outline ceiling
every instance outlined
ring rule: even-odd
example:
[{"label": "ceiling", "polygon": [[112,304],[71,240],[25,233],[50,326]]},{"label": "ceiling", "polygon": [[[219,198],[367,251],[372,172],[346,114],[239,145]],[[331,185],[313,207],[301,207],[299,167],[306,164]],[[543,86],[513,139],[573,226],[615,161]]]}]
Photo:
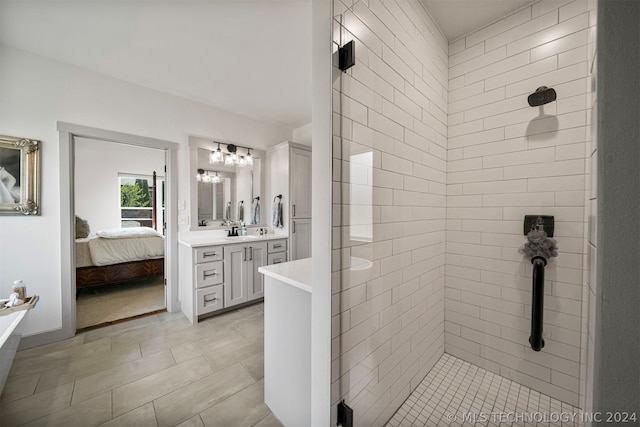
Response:
[{"label": "ceiling", "polygon": [[421,0],[431,15],[437,23],[440,29],[449,41],[453,41],[459,38],[485,26],[517,10],[526,5],[533,3],[536,0]]},{"label": "ceiling", "polygon": [[[0,41],[4,44],[149,88],[271,123],[296,128],[311,122],[311,0],[197,0],[191,1],[169,0],[0,0]],[[531,2],[531,0],[422,0],[447,38],[451,40],[483,26]]]}]

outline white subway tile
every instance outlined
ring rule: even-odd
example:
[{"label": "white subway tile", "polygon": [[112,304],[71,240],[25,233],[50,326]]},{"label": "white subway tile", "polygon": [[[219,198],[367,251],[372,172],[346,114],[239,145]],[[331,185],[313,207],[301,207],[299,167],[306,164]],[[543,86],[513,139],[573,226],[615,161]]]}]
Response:
[{"label": "white subway tile", "polygon": [[449,56],[455,55],[456,54],[464,50],[465,48],[465,39],[463,38],[457,41],[453,42],[448,45],[448,52]]},{"label": "white subway tile", "polygon": [[571,18],[584,13],[588,11],[588,2],[583,0],[574,0],[574,1],[566,5],[559,8],[559,18],[560,22],[564,21]]},{"label": "white subway tile", "polygon": [[558,67],[562,68],[582,62],[588,59],[587,45],[562,53],[558,57]]},{"label": "white subway tile", "polygon": [[550,147],[538,149],[528,150],[512,153],[500,154],[482,157],[482,164],[484,168],[491,168],[505,166],[512,166],[536,163],[545,162],[550,162],[555,160],[555,147]]},{"label": "white subway tile", "polygon": [[[581,79],[587,78],[587,61],[581,63],[562,68],[543,75],[507,86],[507,98],[518,95],[532,93],[536,87],[543,86],[553,87],[562,85],[576,80],[580,80],[576,87],[580,88],[583,84]],[[562,96],[563,90],[559,86],[558,91],[558,97]],[[579,89],[578,93],[582,93],[585,89]],[[546,107],[552,104],[547,104]]]},{"label": "white subway tile", "polygon": [[478,157],[478,158],[465,159],[459,160],[447,161],[447,171],[450,172],[468,171],[475,170],[483,168],[483,159]]},{"label": "white subway tile", "polygon": [[378,74],[372,71],[372,69],[366,66],[360,65],[362,66],[352,68],[352,77],[371,89],[376,93],[389,100],[393,100],[394,91],[394,87]]},{"label": "white subway tile", "polygon": [[515,82],[521,81],[558,69],[558,64],[557,57],[553,57],[547,58],[521,67],[492,77],[485,80],[485,90],[489,90],[500,87],[506,86]]},{"label": "white subway tile", "polygon": [[531,20],[531,8],[527,7],[507,17],[485,27],[471,34],[466,37],[466,46],[469,47],[507,31],[518,27]]},{"label": "white subway tile", "polygon": [[420,106],[402,93],[398,91],[395,92],[394,101],[395,105],[404,111],[416,118],[421,118],[422,114],[422,108],[425,108]]},{"label": "white subway tile", "polygon": [[463,148],[459,148],[457,149],[451,149],[447,151],[447,162],[464,159],[463,158]]},{"label": "white subway tile", "polygon": [[[509,71],[525,66],[530,62],[530,55],[528,51],[526,51],[519,54],[512,56],[497,62],[494,62],[486,66],[469,72],[465,74],[465,86],[481,80],[489,79],[499,73],[503,73]],[[497,50],[500,51],[505,47],[502,47]],[[468,63],[463,63],[462,66]]]},{"label": "white subway tile", "polygon": [[452,103],[466,99],[471,96],[481,94],[484,92],[484,81],[479,81],[470,85],[459,88],[455,90],[451,90],[448,92],[449,110],[449,114],[455,112],[451,110],[451,103]]},{"label": "white subway tile", "polygon": [[[541,46],[545,44],[588,28],[588,18],[586,14],[585,15],[576,17],[570,20],[551,27],[545,30],[533,33],[531,36],[523,38],[507,45],[507,56],[530,49]],[[557,11],[550,13],[544,16],[556,15]]]},{"label": "white subway tile", "polygon": [[369,49],[378,56],[382,56],[382,42],[379,37],[364,24],[353,12],[349,11],[344,14],[344,27]]},{"label": "white subway tile", "polygon": [[[452,288],[487,295],[498,298],[500,297],[500,287],[492,284],[485,283],[449,276],[445,276],[445,285]],[[495,264],[494,260],[479,257],[461,256],[461,264],[471,268],[484,268],[484,265],[489,264]],[[473,259],[475,263],[470,263],[466,261]]]},{"label": "white subway tile", "polygon": [[504,128],[497,128],[489,130],[463,135],[457,137],[449,138],[449,148],[454,148],[467,147],[472,145],[476,145],[502,140],[504,139]]},{"label": "white subway tile", "polygon": [[503,168],[496,168],[492,169],[485,169],[472,171],[458,172],[453,172],[447,175],[447,183],[453,184],[460,183],[480,182],[487,181],[494,181],[503,179]]},{"label": "white subway tile", "polygon": [[370,109],[368,111],[368,123],[371,128],[398,140],[403,140],[404,134],[403,127],[397,123],[382,115]]},{"label": "white subway tile", "polygon": [[519,193],[527,190],[527,180],[505,180],[503,181],[471,182],[464,182],[462,194],[490,194],[513,193]]},{"label": "white subway tile", "polygon": [[531,50],[531,60],[536,61],[574,49],[581,46],[586,46],[588,41],[588,33],[586,29],[579,31],[554,40],[536,47]]},{"label": "white subway tile", "polygon": [[[485,45],[487,51],[506,45],[516,40],[522,39],[531,34],[537,33],[558,23],[558,12],[556,10],[535,18],[519,26],[486,40]],[[514,54],[508,52],[508,56],[513,55]]]},{"label": "white subway tile", "polygon": [[357,17],[370,28],[372,32],[378,36],[382,41],[389,46],[393,46],[395,36],[381,20],[363,3],[355,3],[353,10]]},{"label": "white subway tile", "polygon": [[532,5],[532,17],[537,17],[546,13],[552,10],[556,10],[560,7],[574,0],[541,0]]},{"label": "white subway tile", "polygon": [[464,87],[464,75],[459,75],[461,76],[455,77],[456,78],[451,77],[448,84],[448,90],[451,91]]},{"label": "white subway tile", "polygon": [[334,107],[334,111],[340,111],[341,106],[343,118],[345,117],[365,125],[367,124],[367,107],[351,98],[349,96],[341,95],[338,93],[334,93],[333,99]]},{"label": "white subway tile", "polygon": [[503,233],[514,234],[522,232],[522,221],[485,220],[480,220],[466,219],[462,221],[462,230],[469,231],[474,231],[498,233]]},{"label": "white subway tile", "polygon": [[[528,111],[532,110],[526,103],[526,98],[508,98],[501,101],[495,102],[476,108],[465,111],[465,121],[470,121],[482,118],[491,118],[491,116],[499,116],[497,117],[507,116],[511,113],[517,110]],[[485,129],[496,127],[489,125],[489,121],[485,119]],[[530,112],[526,117],[531,117]],[[508,121],[504,124],[510,124]],[[553,104],[552,108],[556,108]]]},{"label": "white subway tile", "polygon": [[393,68],[380,58],[374,55],[369,58],[369,67],[377,74],[388,83],[397,89],[402,90],[404,89],[404,83],[405,81],[401,74],[394,70]]},{"label": "white subway tile", "polygon": [[452,126],[462,124],[464,121],[464,116],[462,112],[454,114],[449,114],[448,116],[447,123],[449,131],[449,133]]},{"label": "white subway tile", "polygon": [[558,101],[558,106],[557,108],[558,114],[564,114],[576,111],[581,111],[586,110],[587,106],[586,94],[581,94],[581,95],[560,99]]},{"label": "white subway tile", "polygon": [[[347,74],[343,75],[343,93],[346,94],[345,98],[351,98],[367,107],[372,108],[378,112],[382,112],[382,96],[376,93],[370,88]],[[339,92],[334,92],[335,97],[338,97],[338,105],[340,100],[340,96]],[[333,111],[336,111],[335,106]]]},{"label": "white subway tile", "polygon": [[480,353],[480,345],[466,339],[453,335],[445,333],[445,341],[448,345],[456,347],[461,349],[467,352],[472,354],[479,355]]},{"label": "white subway tile", "polygon": [[454,242],[448,242],[447,247],[447,252],[455,254],[466,255],[489,258],[499,258],[501,252],[499,247],[489,247],[484,245],[470,244]]},{"label": "white subway tile", "polygon": [[465,243],[476,244],[481,244],[481,234],[476,232],[455,231],[447,231],[447,242]]},{"label": "white subway tile", "polygon": [[479,56],[485,53],[484,47],[484,43],[479,43],[469,48],[464,50],[463,50],[458,53],[449,56],[449,67],[452,67]]},{"label": "white subway tile", "polygon": [[[494,64],[506,58],[506,47],[487,51],[487,53],[475,58],[469,60],[458,65],[450,67],[449,72],[449,80],[454,79],[457,77],[462,76],[475,71]],[[465,84],[470,84],[465,75]],[[458,87],[449,87],[449,90],[453,90]],[[479,78],[473,81],[479,81],[483,78]]]},{"label": "white subway tile", "polygon": [[489,194],[483,196],[483,206],[489,207],[492,206],[517,206],[540,207],[554,206],[554,192],[541,192],[539,193],[511,194]]},{"label": "white subway tile", "polygon": [[584,206],[585,199],[585,195],[584,191],[559,191],[555,193],[555,206]]},{"label": "white subway tile", "polygon": [[504,178],[507,179],[533,178],[546,177],[562,177],[566,175],[577,175],[584,174],[584,159],[576,159],[574,160],[569,160],[538,163],[525,165],[504,167]]},{"label": "white subway tile", "polygon": [[[567,129],[586,125],[586,113],[583,111],[575,111],[575,112],[547,117],[536,118],[531,121],[516,124],[505,127],[505,138],[514,138],[521,137],[554,131]],[[582,152],[580,157],[584,157],[584,147]],[[560,147],[555,149],[557,152]]]},{"label": "white subway tile", "polygon": [[584,176],[580,175],[574,175],[572,176],[564,176],[561,178],[554,177],[546,178],[530,178],[527,185],[528,191],[534,192],[552,189],[556,191],[577,191],[584,190],[585,187],[584,182]]},{"label": "white subway tile", "polygon": [[415,75],[415,71],[405,63],[403,59],[398,56],[394,51],[392,47],[383,44],[383,54],[382,58],[384,62],[392,68],[394,72],[399,74],[403,79],[412,84],[413,84]]},{"label": "white subway tile", "polygon": [[464,147],[464,157],[467,158],[477,157],[481,156],[494,154],[515,152],[525,150],[528,146],[526,138],[517,138],[496,142]]},{"label": "white subway tile", "polygon": [[[475,133],[483,130],[483,121],[484,120],[480,119],[475,121],[470,122],[466,122],[454,125],[449,124],[448,131],[448,137],[451,138],[472,133]],[[449,151],[454,150],[450,149]]]},{"label": "white subway tile", "polygon": [[[471,94],[476,91],[470,90],[468,94],[462,94],[467,96],[456,101],[455,98],[449,104],[449,112],[452,113],[469,110],[475,108],[505,99],[505,91],[504,86],[493,90],[486,89],[486,92],[479,91],[474,95]],[[473,88],[475,84],[464,88]],[[486,80],[485,84],[490,80]]]}]

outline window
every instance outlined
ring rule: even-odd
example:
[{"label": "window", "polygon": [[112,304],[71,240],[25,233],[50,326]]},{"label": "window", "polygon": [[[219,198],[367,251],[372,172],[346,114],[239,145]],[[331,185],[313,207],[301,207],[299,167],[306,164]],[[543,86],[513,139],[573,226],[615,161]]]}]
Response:
[{"label": "window", "polygon": [[[120,207],[121,227],[153,227],[153,176],[125,174],[119,174],[118,178],[120,191]],[[165,208],[164,191],[164,177],[156,176],[156,183],[157,189],[155,202],[157,219],[156,229],[164,233],[164,212]]]}]

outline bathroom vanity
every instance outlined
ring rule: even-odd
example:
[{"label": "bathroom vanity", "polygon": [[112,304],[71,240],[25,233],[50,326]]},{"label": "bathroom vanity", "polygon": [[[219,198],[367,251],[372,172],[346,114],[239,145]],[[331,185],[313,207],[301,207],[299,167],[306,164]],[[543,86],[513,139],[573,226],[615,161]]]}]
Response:
[{"label": "bathroom vanity", "polygon": [[181,297],[181,308],[186,317],[193,323],[197,323],[200,318],[216,314],[227,309],[249,303],[262,301],[264,294],[264,280],[258,269],[263,266],[287,262],[287,241],[286,236],[271,234],[260,236],[250,229],[250,234],[245,236],[227,237],[219,231],[207,231],[183,233],[180,237],[179,246]]}]

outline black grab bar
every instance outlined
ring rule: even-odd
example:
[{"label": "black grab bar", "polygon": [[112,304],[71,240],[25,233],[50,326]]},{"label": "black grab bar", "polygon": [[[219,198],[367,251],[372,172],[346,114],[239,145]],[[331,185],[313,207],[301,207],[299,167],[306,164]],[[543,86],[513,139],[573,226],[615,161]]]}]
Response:
[{"label": "black grab bar", "polygon": [[544,257],[538,256],[534,256],[531,261],[533,265],[533,273],[532,277],[533,281],[532,304],[531,327],[531,333],[529,340],[531,347],[534,351],[540,351],[544,346],[544,339],[542,338],[543,326],[544,291],[544,272],[547,261]]}]

